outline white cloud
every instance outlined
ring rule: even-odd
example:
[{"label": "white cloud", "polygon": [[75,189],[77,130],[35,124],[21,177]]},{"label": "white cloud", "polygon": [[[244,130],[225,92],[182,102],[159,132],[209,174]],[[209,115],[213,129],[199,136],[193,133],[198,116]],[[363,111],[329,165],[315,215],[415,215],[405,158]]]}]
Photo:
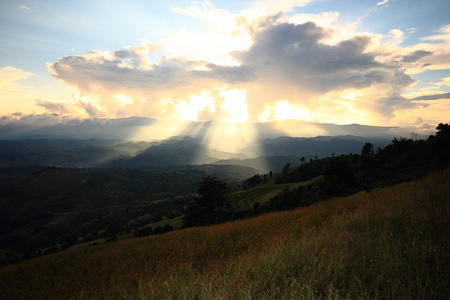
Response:
[{"label": "white cloud", "polygon": [[24,5],[20,5],[19,8],[20,10],[25,11],[30,11],[31,9],[31,8]]},{"label": "white cloud", "polygon": [[340,14],[336,11],[332,11],[330,12],[323,12],[320,14],[295,14],[291,16],[287,17],[287,21],[291,23],[298,24],[302,24],[308,22],[313,22],[319,26],[323,27],[328,26],[330,26],[337,21]]},{"label": "white cloud", "polygon": [[381,1],[376,4],[377,6],[381,6],[383,9],[383,7],[387,7],[389,6],[389,2],[393,2],[397,0],[383,0]]},{"label": "white cloud", "polygon": [[243,10],[240,14],[251,20],[255,20],[255,19],[267,16],[274,15],[278,13],[283,13],[290,12],[296,7],[304,7],[313,2],[318,0],[280,0],[276,1],[268,0],[263,1],[259,1],[254,3],[254,4],[251,8]]},{"label": "white cloud", "polygon": [[193,60],[205,60],[212,63],[223,65],[236,65],[236,63],[229,55],[230,51],[247,49],[251,42],[249,34],[246,29],[246,23],[241,20],[242,16],[239,14],[234,14],[224,9],[219,9],[213,6],[208,0],[204,3],[194,3],[186,8],[172,7],[172,11],[192,17],[199,20],[205,24],[208,28],[207,32],[203,31],[195,32],[186,27],[181,29],[177,34],[164,40],[164,48],[174,56],[183,56],[188,57]]},{"label": "white cloud", "polygon": [[393,29],[388,32],[391,34],[391,43],[398,46],[399,45],[404,41],[404,32],[399,29]]},{"label": "white cloud", "polygon": [[411,51],[425,51],[430,53],[430,55],[427,55],[420,58],[414,66],[414,71],[409,73],[419,73],[426,70],[439,70],[450,69],[450,23],[436,30],[436,34],[430,36],[424,37],[421,39],[423,42],[415,45],[405,49]]},{"label": "white cloud", "polygon": [[447,24],[435,31],[438,33],[427,37],[422,38],[423,41],[427,41],[444,42],[450,43],[450,24]]},{"label": "white cloud", "polygon": [[436,85],[441,86],[450,86],[450,77],[446,77],[444,78],[440,81],[435,83]]},{"label": "white cloud", "polygon": [[10,66],[5,66],[7,67],[0,68],[0,93],[4,94],[19,93],[25,89],[18,81],[29,78],[35,74]]},{"label": "white cloud", "polygon": [[[158,44],[145,42],[139,46],[129,46],[117,51],[91,51],[87,53],[63,57],[47,66],[53,77],[78,90],[85,102],[75,102],[73,111],[67,110],[65,105],[40,101],[38,105],[50,112],[95,116],[120,117],[136,115],[160,118],[176,116],[185,120],[231,119],[255,121],[258,117],[275,120],[286,118],[327,121],[338,123],[359,122],[373,124],[390,121],[393,116],[398,119],[396,111],[418,109],[419,105],[402,96],[405,90],[416,82],[410,75],[428,69],[442,69],[448,65],[450,26],[444,26],[432,36],[424,38],[420,44],[408,47],[401,46],[405,37],[403,31],[394,28],[387,36],[357,32],[351,27],[338,24],[339,12],[326,12],[319,14],[301,14],[285,15],[276,13],[292,11],[294,7],[306,5],[312,1],[260,1],[250,8],[236,13],[214,7],[210,2],[199,3],[184,8],[172,7],[174,12],[193,17],[205,24],[207,30],[185,28]],[[240,114],[233,107],[230,95],[234,93],[239,100],[234,103],[249,112]],[[150,61],[148,57],[159,49],[167,53],[156,62]],[[390,1],[381,1],[378,6],[387,5]],[[226,90],[220,90],[224,85],[228,86]]]}]

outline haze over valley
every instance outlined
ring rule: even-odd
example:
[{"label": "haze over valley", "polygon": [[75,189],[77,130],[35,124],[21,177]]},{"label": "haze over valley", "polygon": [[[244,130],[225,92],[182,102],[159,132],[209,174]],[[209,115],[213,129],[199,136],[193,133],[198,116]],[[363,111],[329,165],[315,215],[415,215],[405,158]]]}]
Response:
[{"label": "haze over valley", "polygon": [[450,150],[450,2],[442,0],[417,1],[413,0],[291,0],[109,1],[21,0],[0,2],[0,299],[401,299],[445,299],[450,293]]}]

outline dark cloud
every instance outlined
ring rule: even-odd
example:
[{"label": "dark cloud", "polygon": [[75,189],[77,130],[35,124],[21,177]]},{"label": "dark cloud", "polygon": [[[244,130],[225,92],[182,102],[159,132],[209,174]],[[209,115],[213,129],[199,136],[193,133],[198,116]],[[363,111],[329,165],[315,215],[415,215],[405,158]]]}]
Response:
[{"label": "dark cloud", "polygon": [[78,107],[84,110],[89,116],[89,117],[94,118],[104,117],[105,115],[106,114],[97,107],[90,103],[79,100],[76,105]]},{"label": "dark cloud", "polygon": [[446,99],[450,99],[450,92],[448,93],[437,94],[427,95],[421,96],[413,98],[412,100],[437,100]]},{"label": "dark cloud", "polygon": [[45,108],[47,111],[51,113],[64,114],[70,113],[71,109],[69,105],[65,103],[57,102],[45,100],[41,100],[37,99],[35,104],[38,106]]},{"label": "dark cloud", "polygon": [[208,64],[205,66],[211,70],[207,71],[192,71],[200,76],[214,78],[218,80],[233,84],[236,83],[240,83],[252,81],[254,78],[254,72],[252,67],[246,66],[222,66],[214,64]]},{"label": "dark cloud", "polygon": [[402,61],[405,63],[410,63],[415,62],[426,56],[433,54],[433,52],[423,50],[419,50],[417,51],[416,51],[410,55],[407,55],[403,57]]},{"label": "dark cloud", "polygon": [[[311,22],[299,25],[288,23],[275,23],[269,19],[259,27],[260,31],[252,31],[254,43],[249,49],[230,53],[233,58],[240,62],[240,66],[222,66],[205,61],[191,60],[181,57],[161,57],[157,63],[150,63],[146,55],[155,50],[153,46],[130,47],[113,52],[95,51],[80,55],[62,57],[47,67],[53,76],[71,86],[78,88],[82,95],[99,95],[102,100],[99,107],[109,115],[126,116],[135,111],[145,112],[147,116],[160,117],[157,100],[171,99],[176,103],[189,95],[198,94],[205,90],[212,90],[225,85],[247,90],[248,110],[253,121],[265,108],[266,104],[286,99],[291,103],[303,104],[313,111],[316,107],[309,99],[332,92],[347,89],[362,89],[378,85],[382,86],[384,95],[377,104],[370,105],[384,115],[389,115],[397,104],[409,105],[409,99],[392,100],[415,81],[410,75],[405,74],[401,64],[395,63],[390,64],[378,62],[376,50],[367,51],[372,42],[372,37],[368,35],[358,35],[335,44],[324,44],[324,40],[332,38],[334,31],[319,26]],[[413,61],[432,53],[425,51],[417,51],[403,58],[404,61]],[[133,105],[127,106],[113,101],[119,93],[133,99]],[[95,107],[85,107],[86,112],[93,117],[105,116]],[[146,102],[138,102],[143,98]]]},{"label": "dark cloud", "polygon": [[329,37],[331,33],[327,30],[311,22],[299,25],[287,23],[274,25],[255,35],[255,42],[249,50],[233,53],[233,57],[238,60],[244,65],[253,67],[258,78],[267,81],[276,81],[298,86],[307,90],[323,93],[334,89],[347,88],[363,88],[378,83],[394,82],[401,86],[406,86],[414,82],[412,78],[391,66],[383,65],[375,60],[375,54],[365,51],[371,41],[371,37],[363,35],[357,36],[334,45],[327,45],[319,42],[323,39]]},{"label": "dark cloud", "polygon": [[[80,89],[84,92],[116,91],[125,89],[146,91],[171,90],[181,87],[196,86],[200,85],[204,88],[219,84],[232,84],[253,81],[266,81],[296,86],[323,93],[337,88],[363,88],[377,83],[394,82],[405,87],[413,82],[410,76],[402,73],[391,66],[387,66],[377,62],[374,54],[365,51],[372,38],[364,35],[357,36],[334,45],[320,44],[321,40],[330,36],[331,32],[311,22],[300,25],[285,23],[268,26],[254,36],[254,43],[249,50],[231,53],[233,57],[241,62],[241,66],[221,66],[202,61],[194,61],[178,57],[171,58],[163,57],[155,64],[150,64],[141,46],[107,53],[91,52],[84,55],[66,56],[48,66],[52,76]],[[404,60],[410,60],[429,54],[425,51],[418,51],[409,58],[405,57]]]}]

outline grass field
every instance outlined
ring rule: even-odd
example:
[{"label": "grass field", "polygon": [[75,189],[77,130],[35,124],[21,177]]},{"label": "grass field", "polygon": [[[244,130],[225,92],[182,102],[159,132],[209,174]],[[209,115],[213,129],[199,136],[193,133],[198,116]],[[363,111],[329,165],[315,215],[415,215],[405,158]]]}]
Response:
[{"label": "grass field", "polygon": [[321,180],[321,177],[318,177],[310,181],[297,183],[275,184],[270,184],[270,183],[258,186],[251,189],[235,192],[230,196],[238,198],[239,208],[246,210],[251,210],[254,204],[257,202],[262,205],[269,204],[270,200],[281,192],[286,188],[290,188],[291,189],[296,188],[302,185],[307,185]]},{"label": "grass field", "polygon": [[370,193],[363,192],[344,198],[335,198],[296,210],[272,213],[249,219],[208,227],[192,228],[139,239],[133,239],[86,248],[69,250],[0,268],[0,299],[446,299],[450,292],[450,169],[416,181],[377,190]]}]

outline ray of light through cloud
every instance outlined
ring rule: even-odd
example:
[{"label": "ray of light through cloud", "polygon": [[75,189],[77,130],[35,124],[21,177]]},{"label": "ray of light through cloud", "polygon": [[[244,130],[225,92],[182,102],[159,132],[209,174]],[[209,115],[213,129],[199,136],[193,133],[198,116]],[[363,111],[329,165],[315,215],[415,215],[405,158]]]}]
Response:
[{"label": "ray of light through cloud", "polygon": [[[53,1],[15,4],[1,3],[4,29],[0,36],[2,55],[0,69],[1,103],[0,110],[5,120],[19,120],[27,115],[53,114],[60,121],[70,119],[108,119],[143,117],[158,120],[148,126],[139,126],[132,138],[152,139],[168,137],[185,132],[190,122],[214,122],[205,132],[204,144],[234,152],[247,139],[258,139],[258,134],[250,124],[274,122],[279,130],[290,135],[305,134],[314,135],[325,134],[320,127],[308,126],[308,134],[289,127],[289,120],[317,123],[349,124],[354,123],[373,126],[415,126],[420,129],[448,120],[449,99],[442,95],[450,92],[450,23],[440,12],[450,8],[450,4],[433,0],[428,3],[387,0],[370,2],[344,1],[285,0],[279,1],[262,0],[241,2],[205,1],[196,2],[172,1],[156,3],[112,3],[96,26],[93,22],[105,1],[87,5],[73,3],[67,6]],[[65,89],[64,93],[45,96],[42,91],[55,84],[55,91]],[[440,25],[425,28],[422,20],[427,18]],[[69,19],[74,20],[71,27],[58,26]],[[35,34],[27,43],[37,51],[26,49],[25,42],[31,34]],[[391,14],[400,10],[403,14],[396,19],[390,18]],[[362,13],[358,16],[353,15],[353,9]],[[28,64],[33,56],[36,63]],[[37,28],[35,19],[42,23]]]}]

